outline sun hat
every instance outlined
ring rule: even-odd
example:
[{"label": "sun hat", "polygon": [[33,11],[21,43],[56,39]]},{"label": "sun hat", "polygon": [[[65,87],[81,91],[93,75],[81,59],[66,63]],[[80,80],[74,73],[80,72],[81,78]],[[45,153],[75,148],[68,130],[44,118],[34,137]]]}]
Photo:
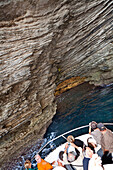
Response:
[{"label": "sun hat", "polygon": [[103,123],[98,123],[97,125],[97,129],[98,128],[102,131],[106,129],[106,128]]}]

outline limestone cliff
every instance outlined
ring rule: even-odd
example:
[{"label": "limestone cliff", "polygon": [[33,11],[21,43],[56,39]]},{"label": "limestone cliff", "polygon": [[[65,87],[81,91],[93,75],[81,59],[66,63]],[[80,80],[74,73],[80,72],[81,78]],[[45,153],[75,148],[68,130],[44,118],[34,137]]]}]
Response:
[{"label": "limestone cliff", "polygon": [[86,77],[86,80],[96,85],[103,85],[113,83],[113,61],[112,22],[113,18],[112,13],[112,0],[40,0],[1,0],[0,3],[0,161],[3,165],[4,158],[6,161],[13,153],[26,145],[36,141],[37,139],[42,137],[53,116],[56,112],[56,105],[54,96],[56,85],[65,80],[72,77]]}]

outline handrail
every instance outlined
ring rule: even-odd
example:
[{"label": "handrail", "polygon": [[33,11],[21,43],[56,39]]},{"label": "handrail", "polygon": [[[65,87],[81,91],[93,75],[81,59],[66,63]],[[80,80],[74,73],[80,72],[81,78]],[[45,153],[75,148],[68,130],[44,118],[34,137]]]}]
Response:
[{"label": "handrail", "polygon": [[[88,125],[84,125],[86,126],[82,126],[68,131],[64,133],[49,141],[36,153],[38,154],[50,143],[53,141],[54,141],[59,138],[62,137],[65,139],[67,139],[63,136],[74,131],[88,127],[90,126]],[[113,125],[113,123],[102,123],[105,125]]]},{"label": "handrail", "polygon": [[113,123],[102,123],[105,125],[113,125]]},{"label": "handrail", "polygon": [[55,140],[61,137],[65,138],[64,137],[64,135],[65,135],[74,131],[84,128],[88,127],[90,125],[86,125],[84,126],[83,126],[73,129],[62,134],[51,140],[46,143],[38,152],[39,153],[50,143]]}]

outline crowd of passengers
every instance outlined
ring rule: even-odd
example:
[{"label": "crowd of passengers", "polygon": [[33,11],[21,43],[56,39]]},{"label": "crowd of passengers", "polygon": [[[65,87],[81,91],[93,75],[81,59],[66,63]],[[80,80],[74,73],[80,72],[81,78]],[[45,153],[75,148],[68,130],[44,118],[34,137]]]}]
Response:
[{"label": "crowd of passengers", "polygon": [[35,159],[37,163],[37,167],[34,169],[31,164],[30,160],[26,160],[24,165],[25,167],[25,169],[32,170],[37,170],[35,169],[41,170],[52,170],[50,169],[59,170],[66,170],[82,170],[80,169],[87,170],[105,170],[105,169],[104,165],[109,164],[113,164],[113,135],[112,131],[108,129],[101,123],[96,123],[95,121],[91,121],[93,122],[89,123],[89,136],[87,139],[87,144],[82,141],[83,140],[77,139],[76,139],[71,135],[67,137],[67,142],[65,145],[65,149],[59,152],[58,160],[56,160],[50,164],[50,163],[42,159],[39,154],[35,155]]}]

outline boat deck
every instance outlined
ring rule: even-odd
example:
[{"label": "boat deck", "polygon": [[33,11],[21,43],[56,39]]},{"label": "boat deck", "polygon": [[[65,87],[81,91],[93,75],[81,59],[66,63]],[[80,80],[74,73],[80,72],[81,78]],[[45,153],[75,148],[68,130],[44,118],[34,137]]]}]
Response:
[{"label": "boat deck", "polygon": [[[60,151],[64,151],[65,146],[66,142],[65,143],[61,145],[58,147],[48,155],[45,159],[47,162],[51,163],[58,160],[59,158],[59,153]],[[83,155],[80,155],[77,160],[71,163],[72,164],[75,169],[76,167],[76,170],[83,170]],[[79,139],[83,141],[86,146],[87,144],[87,139],[93,135],[87,134],[84,135],[82,135],[80,136],[75,138],[75,139]],[[113,164],[106,164],[108,165],[104,165],[104,169],[107,170],[113,170]]]},{"label": "boat deck", "polygon": [[[64,151],[65,145],[67,143],[65,143],[63,144],[58,147],[48,155],[45,159],[47,162],[51,163],[59,159],[59,153],[60,151]],[[83,162],[82,164],[83,159],[83,155],[80,154],[80,155],[76,161],[72,162],[73,167],[74,167],[78,170],[83,170]],[[84,134],[86,135],[82,135],[80,136],[75,138],[75,139],[79,139],[82,140],[86,145],[87,143],[87,138],[92,136],[89,134]]]}]

